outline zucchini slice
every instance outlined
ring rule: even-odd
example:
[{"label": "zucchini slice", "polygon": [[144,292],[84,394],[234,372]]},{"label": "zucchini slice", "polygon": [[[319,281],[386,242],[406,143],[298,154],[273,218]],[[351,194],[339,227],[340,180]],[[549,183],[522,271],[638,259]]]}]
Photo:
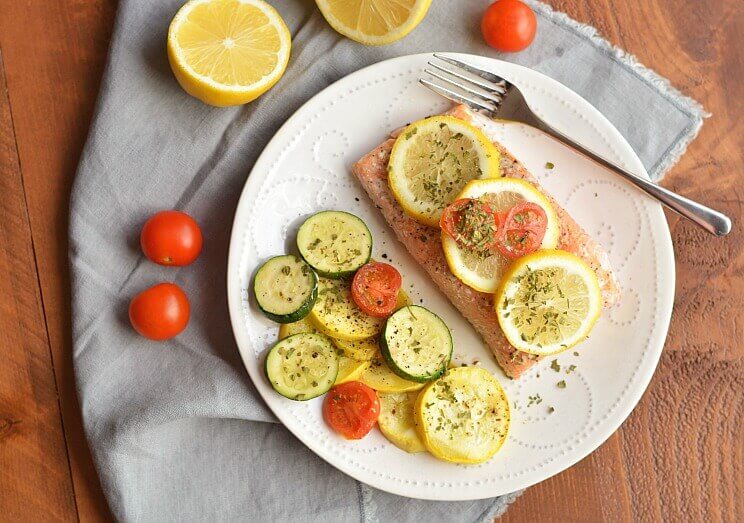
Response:
[{"label": "zucchini slice", "polygon": [[450,370],[442,377],[431,383],[419,394],[414,407],[414,417],[418,433],[427,450],[437,458],[456,463],[473,464],[487,461],[499,450],[507,435],[510,421],[510,412],[507,398],[498,380],[485,369],[478,367],[458,367]]},{"label": "zucchini slice", "polygon": [[379,429],[386,438],[397,447],[409,453],[415,453],[425,451],[426,449],[417,433],[414,420],[414,406],[418,392],[405,392],[403,393],[395,393],[379,394],[381,410],[378,420]]},{"label": "zucchini slice", "polygon": [[330,278],[343,278],[351,275],[363,265],[369,261],[372,250],[372,235],[364,222],[355,215],[341,211],[322,211],[311,216],[300,226],[297,236],[297,243],[300,254],[306,262],[322,276]]},{"label": "zucchini slice", "polygon": [[300,333],[285,338],[276,343],[268,353],[265,363],[266,374],[273,388],[280,394],[292,400],[305,401],[326,393],[333,385],[339,372],[339,359],[335,348],[329,339],[322,334]]},{"label": "zucchini slice", "polygon": [[359,380],[371,388],[379,392],[389,393],[413,391],[423,388],[424,384],[417,382],[406,380],[391,371],[382,357],[378,354],[371,362],[370,366],[366,370],[361,376]]},{"label": "zucchini slice", "polygon": [[317,300],[309,316],[316,328],[321,332],[333,338],[351,341],[359,341],[378,335],[385,320],[381,318],[376,318],[369,316],[359,309],[352,299],[349,281],[320,278],[318,285],[318,295]]},{"label": "zucchini slice", "polygon": [[[351,358],[337,350],[339,354],[338,361],[338,374],[334,383],[334,386],[345,382],[358,380],[364,372],[370,365],[370,361],[361,361]],[[296,322],[287,324],[282,324],[279,329],[279,340],[283,339],[292,335],[300,333],[316,333],[318,332],[309,320],[306,318]],[[337,340],[333,340],[334,345],[338,347]]]},{"label": "zucchini slice", "polygon": [[307,316],[313,307],[317,297],[318,277],[307,263],[293,255],[282,255],[271,258],[262,265],[257,272],[254,279],[254,293],[260,310],[270,319],[283,324],[295,322]]},{"label": "zucchini slice", "polygon": [[398,310],[387,319],[381,338],[382,354],[393,372],[407,380],[422,382],[434,380],[445,372],[452,356],[453,344],[450,330],[440,317],[423,307],[412,305]]}]

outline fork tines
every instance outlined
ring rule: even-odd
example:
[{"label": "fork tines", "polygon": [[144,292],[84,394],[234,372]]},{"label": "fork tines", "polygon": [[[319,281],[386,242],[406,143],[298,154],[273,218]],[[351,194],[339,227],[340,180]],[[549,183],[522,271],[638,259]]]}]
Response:
[{"label": "fork tines", "polygon": [[433,79],[420,79],[421,83],[439,94],[457,103],[464,103],[480,110],[495,114],[498,110],[504,95],[512,86],[509,82],[497,75],[477,68],[453,58],[434,53],[434,57],[442,62],[429,61],[428,64],[436,70],[425,69],[426,74],[432,75]]}]

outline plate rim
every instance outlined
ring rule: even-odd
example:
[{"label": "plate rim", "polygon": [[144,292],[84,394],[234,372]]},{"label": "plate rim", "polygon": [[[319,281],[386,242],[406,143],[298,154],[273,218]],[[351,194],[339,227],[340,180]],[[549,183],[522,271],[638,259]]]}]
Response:
[{"label": "plate rim", "polygon": [[[327,463],[359,482],[390,493],[415,499],[447,501],[459,501],[483,499],[504,495],[509,492],[496,492],[489,494],[441,495],[412,494],[394,485],[368,478],[359,479],[358,472],[341,460],[334,460],[322,450],[319,444],[309,441],[283,422],[255,381],[246,355],[250,349],[243,346],[251,342],[243,339],[237,324],[242,321],[241,290],[239,277],[238,240],[237,236],[240,230],[239,221],[251,203],[247,197],[252,175],[267,151],[275,146],[288,129],[296,123],[304,109],[316,100],[342,84],[364,75],[371,69],[432,57],[435,52],[456,57],[460,59],[492,62],[495,71],[502,64],[524,70],[556,84],[569,91],[584,103],[593,116],[607,124],[619,140],[619,144],[630,152],[636,170],[645,178],[651,180],[636,152],[614,125],[595,107],[583,97],[557,80],[528,67],[486,56],[450,51],[436,51],[411,54],[385,59],[357,70],[333,82],[312,96],[297,108],[294,112],[279,128],[262,149],[243,185],[233,219],[229,244],[226,277],[228,309],[232,331],[243,365],[259,395],[280,423],[302,443]],[[652,202],[653,206],[649,211],[650,225],[657,227],[662,245],[657,246],[661,252],[666,250],[669,255],[658,260],[659,269],[669,281],[668,289],[660,288],[660,305],[668,310],[661,312],[658,323],[662,328],[658,344],[654,348],[654,361],[641,371],[638,385],[628,393],[629,399],[624,408],[619,409],[605,430],[599,430],[586,450],[559,465],[546,466],[540,480],[519,480],[512,492],[533,486],[570,468],[598,449],[619,429],[639,403],[656,371],[668,336],[676,289],[676,266],[670,229],[661,204]]]}]

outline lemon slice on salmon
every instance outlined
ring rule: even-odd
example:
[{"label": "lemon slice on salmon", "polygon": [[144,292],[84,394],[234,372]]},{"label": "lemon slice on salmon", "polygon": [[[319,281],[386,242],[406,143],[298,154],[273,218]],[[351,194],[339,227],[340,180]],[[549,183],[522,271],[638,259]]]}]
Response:
[{"label": "lemon slice on salmon", "polygon": [[[545,211],[547,218],[547,227],[540,248],[551,249],[557,246],[560,233],[560,224],[550,201],[532,184],[524,180],[512,178],[497,178],[473,180],[467,184],[457,198],[471,198],[485,200],[491,209],[500,213],[505,212],[518,203],[527,202],[538,204]],[[511,261],[498,252],[477,253],[459,246],[452,237],[443,231],[442,236],[442,245],[448,265],[452,273],[465,284],[478,291],[488,293],[495,293],[501,280],[502,274]]]},{"label": "lemon slice on salmon", "polygon": [[392,149],[388,166],[390,187],[395,197],[406,213],[421,223],[431,226],[437,226],[444,208],[452,202],[469,181],[479,178],[494,178],[499,176],[499,162],[500,154],[493,144],[482,132],[465,121],[449,116],[434,116],[411,124],[399,135]]},{"label": "lemon slice on salmon", "polygon": [[282,76],[289,60],[291,44],[291,35],[281,16],[272,6],[261,0],[192,0],[183,5],[172,21],[168,32],[167,47],[169,61],[175,77],[186,92],[208,104],[216,106],[231,106],[250,102],[271,88]]},{"label": "lemon slice on salmon", "polygon": [[404,37],[423,20],[431,4],[431,0],[316,0],[316,4],[327,21],[336,31],[349,38],[366,45],[384,45],[392,43]]},{"label": "lemon slice on salmon", "polygon": [[581,258],[567,252],[558,250],[539,250],[517,260],[507,271],[495,297],[494,304],[499,323],[509,343],[519,350],[538,355],[551,355],[568,349],[587,338],[600,315],[603,303],[599,284],[596,274]]}]

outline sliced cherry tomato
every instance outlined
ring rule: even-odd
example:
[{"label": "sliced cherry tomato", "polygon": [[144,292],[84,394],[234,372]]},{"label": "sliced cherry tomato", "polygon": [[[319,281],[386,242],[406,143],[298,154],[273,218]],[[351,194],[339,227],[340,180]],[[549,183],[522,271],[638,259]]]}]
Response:
[{"label": "sliced cherry tomato", "polygon": [[528,47],[534,39],[537,28],[537,22],[535,14],[529,6],[518,0],[498,0],[488,7],[481,21],[481,30],[485,40],[492,47],[503,52],[518,52]]},{"label": "sliced cherry tomato", "polygon": [[547,215],[544,209],[538,205],[530,202],[525,202],[516,205],[509,210],[504,219],[503,224],[499,231],[496,247],[504,256],[510,259],[515,259],[535,251],[541,246],[547,227]]},{"label": "sliced cherry tomato", "polygon": [[396,305],[398,293],[402,285],[402,277],[398,271],[390,264],[372,261],[366,264],[357,270],[352,281],[351,290],[352,297],[357,306],[365,313],[374,317],[387,317],[392,313]]},{"label": "sliced cherry tomato", "polygon": [[491,210],[487,204],[477,199],[464,198],[456,200],[444,209],[440,221],[440,227],[462,248],[481,252],[491,250],[494,246],[499,225],[499,216]]},{"label": "sliced cherry tomato", "polygon": [[150,260],[161,265],[172,266],[183,266],[188,265],[196,259],[200,253],[203,241],[201,231],[195,220],[187,214],[179,211],[170,210],[156,213],[146,222],[141,232],[140,241],[143,252]]},{"label": "sliced cherry tomato", "polygon": [[158,341],[172,338],[184,330],[188,324],[190,315],[190,306],[187,296],[177,285],[170,283],[160,283],[140,293],[130,302],[129,313],[131,324],[138,333],[147,338]]},{"label": "sliced cherry tomato", "polygon": [[370,432],[372,428],[376,423],[380,413],[380,402],[376,392],[368,386],[358,381],[351,381],[333,387],[326,396],[323,408],[324,418],[329,425],[347,439],[360,439]]}]

